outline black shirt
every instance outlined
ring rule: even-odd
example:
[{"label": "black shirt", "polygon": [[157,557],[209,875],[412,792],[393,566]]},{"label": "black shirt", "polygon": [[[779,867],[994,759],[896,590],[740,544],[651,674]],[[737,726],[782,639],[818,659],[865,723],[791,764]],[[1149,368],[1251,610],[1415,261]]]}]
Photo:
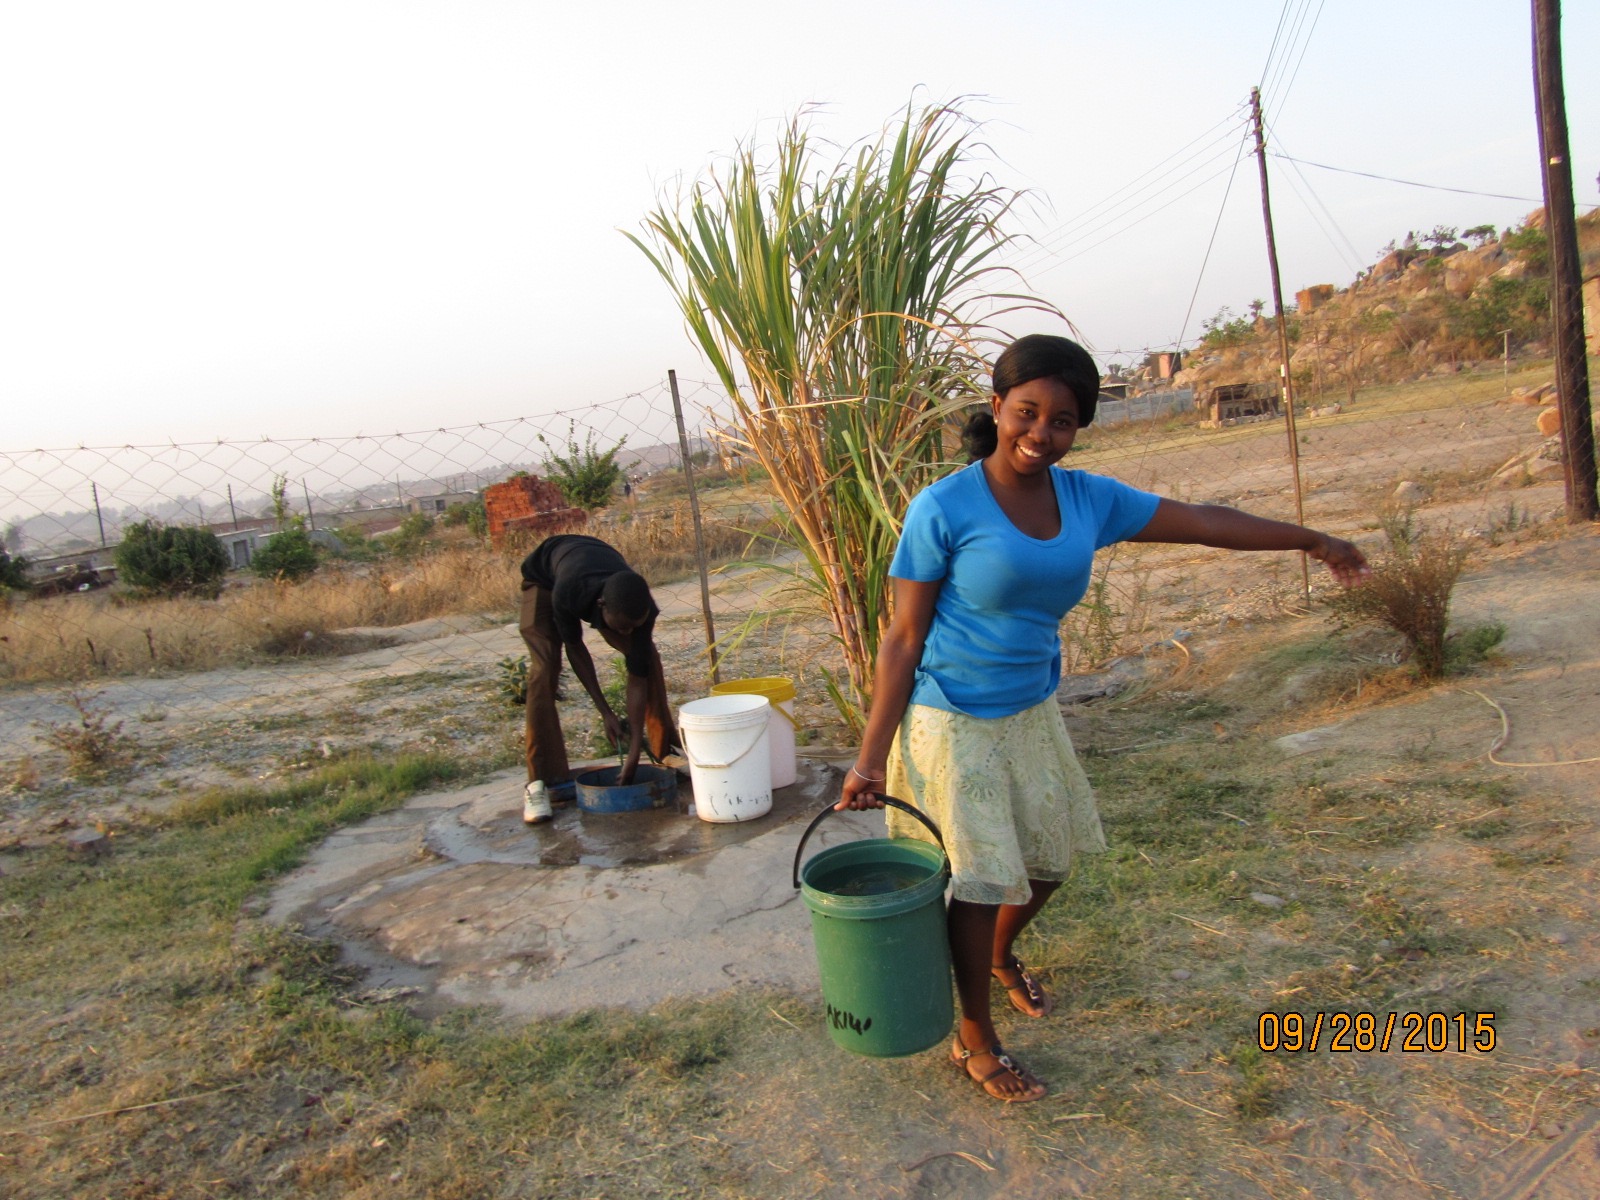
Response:
[{"label": "black shirt", "polygon": [[[618,551],[596,537],[575,534],[554,536],[543,541],[521,564],[521,574],[525,582],[551,591],[552,614],[558,635],[565,644],[582,639],[581,621],[597,629],[608,628],[599,602],[606,581],[615,573],[631,569]],[[625,659],[628,674],[637,677],[650,676],[654,623],[660,611],[652,600],[647,620],[633,632]]]}]

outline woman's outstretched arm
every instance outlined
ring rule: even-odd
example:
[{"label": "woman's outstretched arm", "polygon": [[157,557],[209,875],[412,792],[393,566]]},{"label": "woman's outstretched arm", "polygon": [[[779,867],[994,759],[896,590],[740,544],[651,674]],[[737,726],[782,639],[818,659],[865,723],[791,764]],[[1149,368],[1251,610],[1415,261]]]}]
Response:
[{"label": "woman's outstretched arm", "polygon": [[1364,554],[1350,542],[1304,526],[1264,518],[1222,505],[1195,505],[1163,498],[1146,527],[1129,541],[1195,544],[1242,551],[1301,550],[1326,565],[1340,583],[1348,587],[1363,581],[1370,572]]}]

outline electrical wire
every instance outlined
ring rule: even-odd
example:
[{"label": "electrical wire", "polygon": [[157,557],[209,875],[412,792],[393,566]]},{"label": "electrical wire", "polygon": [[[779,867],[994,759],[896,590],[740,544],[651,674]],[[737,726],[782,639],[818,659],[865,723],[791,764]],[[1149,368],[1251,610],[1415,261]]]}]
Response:
[{"label": "electrical wire", "polygon": [[1181,347],[1187,333],[1188,323],[1192,316],[1194,307],[1215,242],[1236,175],[1238,165],[1247,155],[1245,148],[1248,144],[1248,130],[1246,140],[1241,142],[1213,227],[1192,294],[1181,325],[1179,334],[1172,344],[1174,348]]},{"label": "electrical wire", "polygon": [[1286,154],[1273,151],[1272,156],[1291,162],[1339,173],[1354,175],[1377,180],[1432,190],[1461,194],[1539,204],[1542,200],[1521,196],[1485,192],[1407,180],[1351,169],[1338,167],[1303,159],[1293,158]]},{"label": "electrical wire", "polygon": [[[1096,233],[1210,166],[1218,157],[1215,148],[1232,141],[1232,130],[1213,136],[1218,129],[1231,125],[1240,118],[1237,112],[1213,126],[1184,146],[1067,221],[1035,239],[1034,246],[1013,264],[1016,269],[1023,270]],[[1169,166],[1175,163],[1180,170],[1175,177]],[[1199,150],[1189,151],[1201,142],[1208,143]]]},{"label": "electrical wire", "polygon": [[[1075,236],[1064,236],[1068,231],[1041,240],[1016,260],[1011,266],[1023,274],[1052,259],[1058,260],[1048,269],[1082,255],[1117,237],[1170,206],[1229,169],[1226,160],[1232,156],[1231,149],[1226,154],[1214,153],[1206,161],[1167,181],[1161,186],[1105,214],[1088,226],[1071,231]],[[1142,208],[1154,204],[1174,189],[1180,187],[1213,166],[1217,168],[1202,176],[1197,183],[1137,217]],[[1130,217],[1134,218],[1107,233],[1108,228]],[[1075,248],[1076,252],[1069,255],[1064,252]]]},{"label": "electrical wire", "polygon": [[[1331,210],[1322,201],[1294,159],[1286,158],[1290,165],[1292,173],[1285,176],[1291,187],[1295,190],[1336,253],[1345,259],[1345,265],[1354,273],[1361,271],[1365,266],[1360,253],[1339,225]],[[1278,145],[1284,144],[1269,124],[1268,131]],[[1317,209],[1327,218],[1328,225],[1324,225]],[[1304,185],[1305,193],[1301,194],[1300,185]],[[1334,239],[1335,232],[1343,245]],[[1311,198],[1311,203],[1306,200],[1307,193]],[[1329,232],[1328,226],[1332,227],[1333,233]],[[1296,185],[1296,177],[1301,181]]]},{"label": "electrical wire", "polygon": [[1316,14],[1301,46],[1300,54],[1288,82],[1280,93],[1275,93],[1273,97],[1273,106],[1275,113],[1281,117],[1289,95],[1297,78],[1321,15],[1326,0],[1320,0]]}]

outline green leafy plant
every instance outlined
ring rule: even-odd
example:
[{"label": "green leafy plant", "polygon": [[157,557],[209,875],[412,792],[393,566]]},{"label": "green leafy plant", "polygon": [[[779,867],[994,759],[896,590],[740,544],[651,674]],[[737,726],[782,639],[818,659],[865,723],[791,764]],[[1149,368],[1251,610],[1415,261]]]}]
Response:
[{"label": "green leafy plant", "polygon": [[391,550],[397,554],[404,556],[414,556],[424,549],[434,529],[435,521],[431,515],[421,512],[414,512],[405,517],[399,527],[384,538]]},{"label": "green leafy plant", "polygon": [[120,581],[138,594],[168,596],[189,594],[213,599],[220,591],[222,581],[231,567],[228,555],[220,540],[208,529],[188,526],[164,526],[155,519],[128,525],[114,555]]},{"label": "green leafy plant", "polygon": [[496,693],[505,705],[521,711],[526,705],[526,692],[529,661],[526,656],[508,657],[499,660],[496,665],[499,675],[497,680]]},{"label": "green leafy plant", "polygon": [[486,538],[488,531],[488,524],[486,511],[482,498],[478,497],[469,502],[457,503],[449,505],[440,519],[440,523],[446,527],[457,527],[465,525],[475,537]]},{"label": "green leafy plant", "polygon": [[623,481],[623,470],[615,459],[626,443],[626,437],[607,449],[596,448],[594,431],[587,431],[584,443],[580,446],[577,440],[574,421],[570,420],[565,455],[554,449],[542,433],[537,438],[549,451],[545,466],[546,477],[558,487],[570,505],[588,510],[599,508],[610,503],[613,494]]},{"label": "green leafy plant", "polygon": [[1468,559],[1468,546],[1449,529],[1425,530],[1416,525],[1410,512],[1385,514],[1381,523],[1388,542],[1388,552],[1373,563],[1370,579],[1331,598],[1330,607],[1344,620],[1374,620],[1398,632],[1407,641],[1417,675],[1424,680],[1436,680],[1445,674],[1448,610],[1451,593]]},{"label": "green leafy plant", "polygon": [[1202,321],[1202,335],[1200,341],[1202,347],[1213,350],[1225,349],[1241,345],[1248,341],[1255,333],[1253,320],[1245,316],[1235,316],[1229,307],[1223,306],[1213,316]]},{"label": "green leafy plant", "polygon": [[251,571],[261,577],[282,582],[297,582],[313,574],[318,568],[319,560],[314,546],[299,517],[294,517],[288,526],[275,534],[253,555],[250,564]]},{"label": "green leafy plant", "polygon": [[846,720],[858,728],[869,693],[878,643],[891,615],[887,569],[910,496],[950,467],[946,438],[950,416],[984,392],[987,371],[975,343],[993,333],[991,322],[1024,307],[1061,315],[1045,302],[995,288],[996,257],[1011,239],[1002,227],[1017,197],[967,165],[969,124],[955,107],[908,108],[883,134],[824,163],[799,119],[787,126],[771,156],[743,146],[719,170],[646,216],[644,237],[631,236],[672,290],[691,335],[728,396],[740,450],[754,458],[770,478],[788,519],[785,537],[800,549],[804,564],[794,571],[828,613],[849,678],[825,681]]}]

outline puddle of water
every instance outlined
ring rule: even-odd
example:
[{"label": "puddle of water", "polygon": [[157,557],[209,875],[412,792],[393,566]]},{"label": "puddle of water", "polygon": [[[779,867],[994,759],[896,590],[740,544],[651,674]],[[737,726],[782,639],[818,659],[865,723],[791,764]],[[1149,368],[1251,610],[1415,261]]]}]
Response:
[{"label": "puddle of water", "polygon": [[[772,811],[761,819],[738,823],[709,823],[670,808],[618,813],[589,813],[574,805],[557,807],[553,822],[528,827],[521,821],[520,798],[508,792],[504,809],[485,812],[481,806],[453,809],[440,814],[426,829],[426,846],[433,854],[460,863],[495,863],[609,869],[688,859],[746,841],[800,816],[807,815],[821,802],[816,787],[828,773],[817,769],[814,782],[808,769],[794,785],[774,791]],[[693,800],[689,781],[679,780],[679,804],[686,807]]]}]

